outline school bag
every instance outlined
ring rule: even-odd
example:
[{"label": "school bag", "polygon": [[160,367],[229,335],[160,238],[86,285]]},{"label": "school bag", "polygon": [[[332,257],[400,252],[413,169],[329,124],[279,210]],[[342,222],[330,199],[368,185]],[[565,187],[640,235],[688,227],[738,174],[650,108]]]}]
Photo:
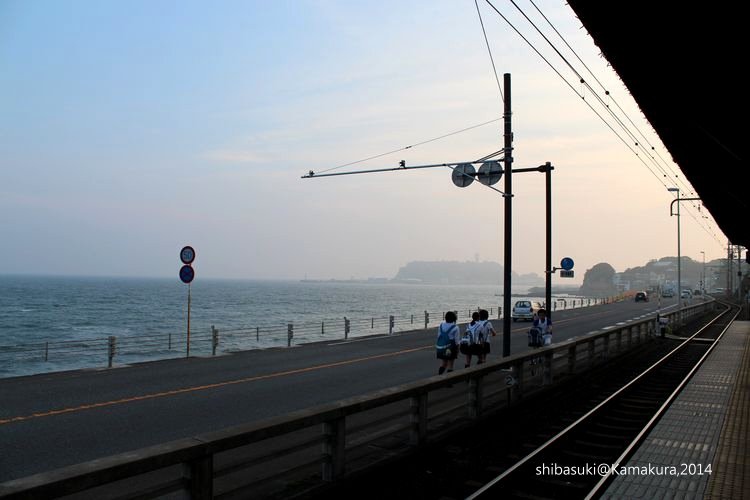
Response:
[{"label": "school bag", "polygon": [[480,321],[476,323],[474,331],[474,343],[480,345],[484,343],[486,339],[487,329],[488,331],[487,325],[487,321]]},{"label": "school bag", "polygon": [[460,341],[460,345],[467,346],[473,344],[475,340],[475,333],[478,322],[473,325],[468,325],[464,334]]},{"label": "school bag", "polygon": [[532,327],[528,333],[528,346],[533,347],[540,347],[544,345],[543,333],[541,329],[537,327]]},{"label": "school bag", "polygon": [[455,324],[451,325],[446,329],[444,327],[446,323],[442,323],[439,328],[439,332],[436,344],[436,348],[439,356],[444,356],[449,357],[451,354],[450,349],[452,345],[449,335],[452,330],[457,327]]}]

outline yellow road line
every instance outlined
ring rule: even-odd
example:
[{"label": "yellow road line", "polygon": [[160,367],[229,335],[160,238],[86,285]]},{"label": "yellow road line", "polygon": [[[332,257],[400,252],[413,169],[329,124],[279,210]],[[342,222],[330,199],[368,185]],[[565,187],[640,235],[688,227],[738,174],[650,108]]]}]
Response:
[{"label": "yellow road line", "polygon": [[155,393],[129,397],[116,400],[93,403],[72,407],[35,413],[28,415],[0,419],[0,425],[46,417],[72,413],[97,408],[113,406],[132,402],[155,399],[170,396],[206,390],[227,386],[286,376],[340,366],[348,365],[371,360],[396,356],[430,348],[434,346],[427,346],[408,349],[394,352],[358,358],[348,360],[273,373],[262,375],[198,386],[188,387]]},{"label": "yellow road line", "polygon": [[[291,375],[340,366],[348,365],[366,361],[391,357],[432,348],[434,346],[430,345],[388,353],[352,359],[343,361],[285,371],[204,385],[183,388],[167,391],[124,398],[116,400],[93,403],[66,408],[35,413],[28,415],[11,417],[4,419],[0,419],[0,425],[46,417],[72,413],[92,409],[119,405],[139,401],[148,400],[188,393],[218,388],[222,387]],[[557,321],[556,324],[573,321],[577,318]],[[516,329],[515,332],[525,332],[525,329]]]}]

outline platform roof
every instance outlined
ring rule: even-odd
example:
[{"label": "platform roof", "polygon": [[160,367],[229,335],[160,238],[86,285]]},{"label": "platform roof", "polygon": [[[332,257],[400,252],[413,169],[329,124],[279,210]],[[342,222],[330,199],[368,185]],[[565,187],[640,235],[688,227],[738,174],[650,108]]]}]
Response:
[{"label": "platform roof", "polygon": [[569,4],[628,89],[676,162],[724,233],[733,244],[750,246],[750,212],[748,208],[748,182],[741,179],[748,174],[744,136],[747,130],[747,83],[741,74],[748,66],[747,20],[738,10],[741,3],[634,0],[569,0]]}]

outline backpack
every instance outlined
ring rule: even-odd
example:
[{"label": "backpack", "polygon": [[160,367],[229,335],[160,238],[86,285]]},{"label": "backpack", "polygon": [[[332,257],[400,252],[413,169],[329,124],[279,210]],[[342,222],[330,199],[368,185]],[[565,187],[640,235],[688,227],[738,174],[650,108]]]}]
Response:
[{"label": "backpack", "polygon": [[460,342],[463,345],[472,345],[475,341],[475,332],[478,325],[478,322],[473,325],[468,325],[464,334]]},{"label": "backpack", "polygon": [[453,345],[449,335],[453,330],[454,328],[458,328],[456,324],[452,324],[447,330],[442,327],[446,324],[441,324],[439,328],[439,332],[437,340],[435,347],[436,347],[438,353],[438,357],[446,359],[451,356],[451,348]]},{"label": "backpack", "polygon": [[487,321],[480,321],[475,325],[474,334],[474,343],[482,345],[486,340],[485,336],[487,332]]}]

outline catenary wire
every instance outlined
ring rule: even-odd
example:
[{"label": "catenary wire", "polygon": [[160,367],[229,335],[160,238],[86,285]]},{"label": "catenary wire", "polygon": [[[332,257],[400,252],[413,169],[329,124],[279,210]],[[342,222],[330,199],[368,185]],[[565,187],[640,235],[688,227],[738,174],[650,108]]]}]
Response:
[{"label": "catenary wire", "polygon": [[316,173],[320,174],[356,164],[379,158],[402,151],[410,149],[461,133],[500,121],[503,118],[496,118],[491,120],[464,128],[459,130],[455,131],[430,139],[390,151],[340,165],[327,169],[316,172]]},{"label": "catenary wire", "polygon": [[480,10],[478,4],[478,0],[475,0],[475,5],[484,37],[491,63],[492,64],[493,72],[501,97],[502,103],[505,100],[494,60],[492,53],[483,21]]},{"label": "catenary wire", "polygon": [[[518,29],[507,17],[500,12],[490,0],[485,1],[529,46],[563,81],[570,89],[584,101],[591,111],[595,113],[599,118],[626,146],[634,154],[649,171],[665,188],[669,187],[664,182],[644,160],[641,155],[637,152],[589,102],[582,93],[577,90],[573,86],[560,72]],[[716,239],[718,243],[723,245],[713,232],[708,233]],[[560,57],[570,66],[570,63],[560,53]],[[699,222],[699,225],[708,232],[706,226]],[[577,74],[581,80],[580,75],[574,68],[570,68]],[[698,222],[694,215],[688,211],[688,213]],[[598,95],[589,87],[594,95]],[[559,53],[555,47],[555,51]],[[599,101],[603,103],[599,97]]]},{"label": "catenary wire", "polygon": [[[664,166],[674,175],[676,174],[669,164],[656,149],[646,136],[634,122],[626,111],[620,105],[605,86],[583,60],[560,32],[536,4],[533,0],[528,0],[531,4],[547,23],[586,70],[598,84],[609,98],[638,133],[641,138],[649,147],[652,152],[658,156]],[[690,186],[688,186],[678,178],[678,180],[690,193],[695,194],[692,190]]]}]

